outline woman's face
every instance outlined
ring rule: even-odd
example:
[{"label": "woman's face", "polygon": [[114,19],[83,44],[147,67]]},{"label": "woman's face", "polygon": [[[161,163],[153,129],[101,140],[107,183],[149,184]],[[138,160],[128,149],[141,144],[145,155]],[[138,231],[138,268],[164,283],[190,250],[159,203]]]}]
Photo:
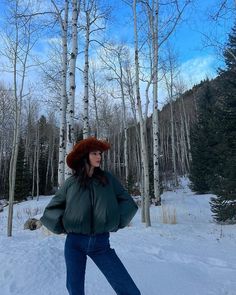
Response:
[{"label": "woman's face", "polygon": [[99,151],[93,151],[89,153],[89,161],[91,166],[94,167],[98,167],[100,166],[101,158],[101,151],[97,150]]}]

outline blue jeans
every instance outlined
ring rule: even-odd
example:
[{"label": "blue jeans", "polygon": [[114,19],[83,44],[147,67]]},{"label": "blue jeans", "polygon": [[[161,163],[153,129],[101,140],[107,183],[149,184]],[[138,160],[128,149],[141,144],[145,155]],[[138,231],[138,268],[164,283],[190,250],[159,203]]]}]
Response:
[{"label": "blue jeans", "polygon": [[84,286],[87,255],[91,258],[102,272],[116,293],[120,295],[142,295],[124,266],[116,254],[114,249],[110,248],[109,237],[109,233],[98,234],[94,235],[88,235],[69,233],[67,236],[65,244],[65,259],[67,271],[67,278],[66,283],[67,289],[70,295],[84,295]]}]

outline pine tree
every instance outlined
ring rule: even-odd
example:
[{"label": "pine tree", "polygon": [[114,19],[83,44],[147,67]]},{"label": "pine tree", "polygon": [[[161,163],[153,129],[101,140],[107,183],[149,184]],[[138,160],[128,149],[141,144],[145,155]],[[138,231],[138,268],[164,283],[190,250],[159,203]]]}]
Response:
[{"label": "pine tree", "polygon": [[218,107],[218,128],[219,126],[218,136],[221,140],[217,146],[216,151],[219,157],[219,167],[216,176],[216,185],[212,190],[217,196],[211,200],[211,210],[216,221],[221,222],[236,222],[236,25],[232,28],[232,32],[229,36],[229,40],[224,53],[226,67],[224,70],[220,69],[219,71],[220,75],[220,83],[221,95]]},{"label": "pine tree", "polygon": [[213,148],[212,147],[216,145],[215,130],[215,104],[216,100],[209,85],[208,79],[205,83],[205,90],[203,94],[198,101],[198,115],[196,123],[192,126],[190,135],[192,160],[190,168],[190,173],[189,177],[191,181],[191,188],[195,191],[199,193],[206,193],[210,191],[210,187],[211,181],[214,177],[214,167],[216,166],[217,162],[216,156],[213,152]]}]

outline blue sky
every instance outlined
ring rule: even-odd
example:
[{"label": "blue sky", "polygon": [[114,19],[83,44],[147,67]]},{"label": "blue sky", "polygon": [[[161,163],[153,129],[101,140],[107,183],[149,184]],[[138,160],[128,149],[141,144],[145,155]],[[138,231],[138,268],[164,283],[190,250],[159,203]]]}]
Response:
[{"label": "blue sky", "polygon": [[[210,48],[203,48],[203,37],[201,33],[208,33],[211,31],[213,24],[207,21],[207,12],[216,10],[216,4],[222,0],[192,0],[192,4],[185,11],[182,22],[178,26],[176,31],[171,38],[179,55],[180,63],[185,62],[193,58],[210,54],[214,54],[214,50]],[[109,35],[118,41],[123,41],[131,40],[133,36],[133,32],[131,15],[131,9],[121,0],[110,0],[113,6],[112,17],[115,19],[109,21]],[[221,40],[224,34],[226,37],[230,27],[231,27],[234,20],[230,19],[222,25],[221,33]],[[2,24],[2,19],[1,15],[6,11],[5,0],[0,0],[0,27]],[[228,0],[229,3],[234,1],[232,0]]]},{"label": "blue sky", "polygon": [[[207,46],[204,34],[213,36],[217,35],[217,40],[223,44],[227,41],[227,37],[233,24],[233,20],[232,15],[227,14],[225,19],[221,19],[219,25],[211,21],[210,14],[214,14],[217,8],[217,6],[221,0],[216,0],[212,1],[206,0],[195,0],[187,7],[180,23],[177,27],[175,33],[171,36],[170,40],[174,51],[177,55],[180,73],[181,78],[184,80],[185,87],[188,89],[194,85],[207,78],[214,78],[217,74],[218,67],[224,66],[222,55],[220,57],[215,47]],[[132,10],[123,4],[122,1],[117,1],[114,9],[115,20],[110,23],[109,37],[116,41],[133,42],[132,14]],[[161,106],[165,104],[166,98],[166,90],[165,92],[162,82],[159,89],[160,101]],[[233,6],[234,5],[233,0],[228,0],[228,3]]]},{"label": "blue sky", "polygon": [[[221,21],[221,27],[217,26],[209,20],[209,14],[214,13],[220,0],[208,1],[210,0],[194,0],[186,9],[181,22],[178,26],[175,33],[171,36],[171,40],[178,55],[179,61],[181,64],[195,59],[200,60],[200,58],[211,60],[212,71],[215,71],[217,67],[221,63],[215,49],[212,47],[206,47],[204,34],[210,34],[217,31],[218,38],[222,42],[227,41],[227,35],[233,23],[233,19],[227,14],[227,20]],[[116,7],[116,14],[115,12],[116,21],[111,24],[110,35],[114,35],[114,38],[126,41],[131,39],[133,35],[133,30],[131,26],[131,18],[130,20],[131,9],[127,8],[121,1],[117,1],[115,5]],[[229,0],[229,4],[233,5],[233,1]]]},{"label": "blue sky", "polygon": [[[205,46],[203,37],[203,33],[208,34],[208,35],[213,31],[218,33],[218,38],[221,42],[225,42],[227,39],[227,35],[233,23],[233,20],[228,14],[226,20],[221,21],[221,26],[218,27],[209,21],[209,13],[214,12],[220,0],[209,1],[205,0],[193,0],[191,5],[186,9],[181,22],[178,26],[176,31],[170,38],[174,50],[178,56],[178,61],[182,76],[185,81],[188,88],[197,83],[208,76],[209,78],[216,76],[216,71],[218,66],[222,66],[222,59],[218,56],[216,51],[214,48]],[[129,42],[132,49],[133,30],[132,23],[132,10],[121,0],[112,0],[108,3],[112,3],[113,7],[112,12],[112,18],[108,23],[108,27],[107,36],[117,42]],[[0,0],[0,29],[2,29],[2,19],[1,15],[6,9],[4,2]],[[44,42],[41,42],[35,50],[47,53],[47,47],[43,47]],[[233,0],[228,0],[229,4],[233,4]]]}]

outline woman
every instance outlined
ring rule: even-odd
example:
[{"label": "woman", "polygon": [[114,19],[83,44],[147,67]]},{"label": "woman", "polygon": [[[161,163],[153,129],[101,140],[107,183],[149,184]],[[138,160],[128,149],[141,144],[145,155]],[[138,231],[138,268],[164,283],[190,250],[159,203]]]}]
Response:
[{"label": "woman", "polygon": [[65,257],[67,272],[67,288],[70,295],[80,295],[84,294],[84,288],[85,272],[87,255],[92,259],[102,272],[117,294],[122,295],[140,295],[140,292],[115,252],[110,246],[109,241],[109,232],[114,232],[127,226],[137,211],[138,207],[131,197],[116,178],[108,172],[103,171],[100,167],[101,159],[101,153],[108,150],[110,146],[109,142],[97,140],[94,136],[77,143],[67,157],[67,164],[74,172],[73,176],[69,177],[55,195],[47,206],[41,219],[42,223],[51,231],[57,234],[63,233],[67,234],[65,245]]}]

